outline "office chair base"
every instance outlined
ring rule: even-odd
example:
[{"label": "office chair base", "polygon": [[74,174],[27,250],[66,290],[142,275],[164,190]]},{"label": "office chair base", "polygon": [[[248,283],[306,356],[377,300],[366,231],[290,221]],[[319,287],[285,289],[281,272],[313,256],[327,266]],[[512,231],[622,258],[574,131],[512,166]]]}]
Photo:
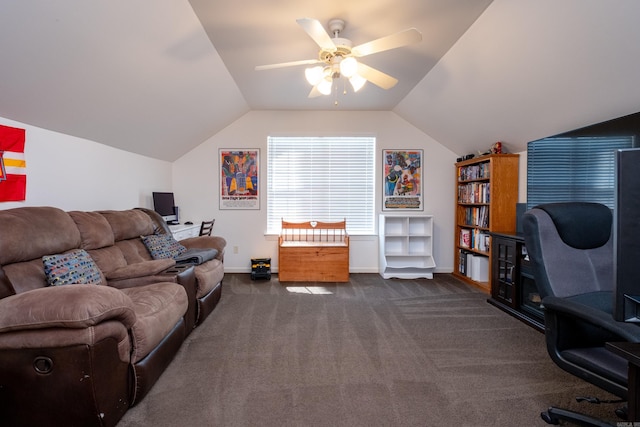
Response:
[{"label": "office chair base", "polygon": [[606,422],[584,414],[562,408],[550,407],[547,411],[541,413],[541,417],[547,424],[558,425],[561,420],[567,421],[582,426],[605,427],[615,427],[615,425]]}]

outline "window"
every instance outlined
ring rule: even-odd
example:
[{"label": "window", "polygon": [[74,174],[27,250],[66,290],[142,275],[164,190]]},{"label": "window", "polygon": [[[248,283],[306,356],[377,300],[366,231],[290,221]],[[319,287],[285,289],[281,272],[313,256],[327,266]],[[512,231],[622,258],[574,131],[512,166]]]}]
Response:
[{"label": "window", "polygon": [[600,202],[613,209],[615,197],[614,193],[615,175],[615,150],[625,148],[632,148],[634,141],[634,136],[583,137],[552,137],[530,142],[528,146],[527,167],[527,207],[531,208],[539,204],[568,201]]},{"label": "window", "polygon": [[348,232],[353,235],[362,234],[375,234],[374,198],[375,194],[375,137],[269,137],[267,148],[267,233],[276,234],[280,231],[282,219],[295,222],[310,221],[339,221],[346,219]]}]

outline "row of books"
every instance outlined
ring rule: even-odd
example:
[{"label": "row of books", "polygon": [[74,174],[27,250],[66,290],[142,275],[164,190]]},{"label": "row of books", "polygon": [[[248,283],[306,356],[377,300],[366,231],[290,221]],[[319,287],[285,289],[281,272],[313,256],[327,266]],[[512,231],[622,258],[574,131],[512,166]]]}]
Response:
[{"label": "row of books", "polygon": [[490,237],[489,233],[481,230],[475,229],[460,229],[460,246],[466,248],[472,249],[483,252],[488,252],[490,247]]},{"label": "row of books", "polygon": [[479,179],[486,179],[490,177],[490,163],[488,162],[473,165],[465,166],[458,168],[458,181],[465,181]]},{"label": "row of books", "polygon": [[473,182],[468,184],[458,185],[458,203],[490,203],[490,184],[487,182]]},{"label": "row of books", "polygon": [[489,228],[489,205],[474,207],[466,207],[464,210],[464,225],[470,225],[480,227]]},{"label": "row of books", "polygon": [[487,282],[489,279],[489,261],[488,257],[471,253],[460,249],[459,254],[459,273],[475,281],[482,282]]}]

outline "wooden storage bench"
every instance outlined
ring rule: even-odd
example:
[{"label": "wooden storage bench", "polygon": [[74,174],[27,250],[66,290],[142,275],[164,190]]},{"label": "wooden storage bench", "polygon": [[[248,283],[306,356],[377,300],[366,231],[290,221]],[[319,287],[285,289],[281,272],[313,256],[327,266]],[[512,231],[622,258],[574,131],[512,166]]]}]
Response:
[{"label": "wooden storage bench", "polygon": [[278,275],[280,282],[294,281],[313,282],[347,282],[349,278],[349,237],[346,231],[346,220],[338,222],[327,222],[311,221],[298,223],[283,221],[278,247],[279,263]]}]

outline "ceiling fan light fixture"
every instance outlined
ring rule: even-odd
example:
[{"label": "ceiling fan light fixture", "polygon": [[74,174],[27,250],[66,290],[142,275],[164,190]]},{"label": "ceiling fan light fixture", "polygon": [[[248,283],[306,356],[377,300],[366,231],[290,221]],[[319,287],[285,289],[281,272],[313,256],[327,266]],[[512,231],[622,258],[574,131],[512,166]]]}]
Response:
[{"label": "ceiling fan light fixture", "polygon": [[324,78],[316,85],[316,87],[321,94],[325,95],[329,95],[331,94],[333,79],[330,77],[332,76],[328,76]]},{"label": "ceiling fan light fixture", "polygon": [[367,81],[365,78],[357,74],[353,74],[349,79],[349,81],[353,88],[354,92],[358,92],[365,84]]},{"label": "ceiling fan light fixture", "polygon": [[310,67],[305,70],[305,75],[306,79],[312,86],[316,86],[321,82],[324,76],[324,71],[322,66],[316,66],[314,67]]},{"label": "ceiling fan light fixture", "polygon": [[358,68],[358,64],[357,60],[353,57],[348,57],[343,59],[340,63],[340,73],[346,77],[350,78],[356,74]]}]

